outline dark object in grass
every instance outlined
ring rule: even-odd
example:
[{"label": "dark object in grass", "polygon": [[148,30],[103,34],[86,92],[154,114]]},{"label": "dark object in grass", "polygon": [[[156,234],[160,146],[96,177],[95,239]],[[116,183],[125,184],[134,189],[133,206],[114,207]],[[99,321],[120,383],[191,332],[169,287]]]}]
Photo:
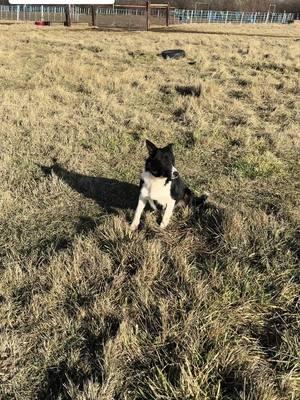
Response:
[{"label": "dark object in grass", "polygon": [[191,96],[200,97],[201,93],[201,85],[188,85],[186,86],[176,86],[175,88],[176,92],[183,96]]},{"label": "dark object in grass", "polygon": [[172,50],[166,50],[161,53],[161,56],[165,59],[179,59],[185,57],[186,55],[185,51],[180,49],[176,49]]},{"label": "dark object in grass", "polygon": [[50,26],[50,21],[45,21],[41,20],[39,21],[35,21],[35,25],[40,26]]},{"label": "dark object in grass", "polygon": [[191,131],[186,131],[182,136],[182,142],[184,147],[188,149],[192,149],[195,145],[196,143],[196,139],[193,132]]},{"label": "dark object in grass", "polygon": [[143,56],[146,54],[143,52],[139,51],[133,52],[135,51],[132,51],[128,52],[128,55],[134,58]]}]

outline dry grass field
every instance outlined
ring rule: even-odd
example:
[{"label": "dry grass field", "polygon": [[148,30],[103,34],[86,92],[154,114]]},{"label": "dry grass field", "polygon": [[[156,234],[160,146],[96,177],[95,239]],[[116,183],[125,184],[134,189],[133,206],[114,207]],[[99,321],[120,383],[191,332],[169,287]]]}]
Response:
[{"label": "dry grass field", "polygon": [[[62,27],[37,29],[30,25],[0,25],[0,325],[0,398],[22,400],[68,399],[89,400],[237,400],[297,400],[300,396],[299,282],[300,234],[299,164],[300,142],[299,82],[300,26],[255,27],[193,26],[193,32],[102,32],[79,26],[68,30]],[[139,176],[146,154],[145,137],[162,146],[173,141],[178,170],[196,193],[210,192],[210,199],[206,206],[196,212],[178,209],[166,231],[160,231],[155,214],[147,211],[140,232],[130,233],[129,225],[137,199]],[[168,48],[184,48],[188,57],[180,60],[164,60],[156,55]]]}]

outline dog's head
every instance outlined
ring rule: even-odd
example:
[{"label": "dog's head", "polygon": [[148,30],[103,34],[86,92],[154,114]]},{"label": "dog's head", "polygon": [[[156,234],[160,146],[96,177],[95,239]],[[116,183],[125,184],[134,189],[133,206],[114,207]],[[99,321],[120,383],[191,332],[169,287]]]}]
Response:
[{"label": "dog's head", "polygon": [[153,143],[146,139],[146,143],[149,154],[149,156],[146,161],[145,171],[150,172],[153,176],[158,177],[163,177],[169,180],[173,179],[178,177],[178,173],[175,167],[175,160],[173,152],[173,145],[169,143],[166,147],[160,148],[156,147]]}]

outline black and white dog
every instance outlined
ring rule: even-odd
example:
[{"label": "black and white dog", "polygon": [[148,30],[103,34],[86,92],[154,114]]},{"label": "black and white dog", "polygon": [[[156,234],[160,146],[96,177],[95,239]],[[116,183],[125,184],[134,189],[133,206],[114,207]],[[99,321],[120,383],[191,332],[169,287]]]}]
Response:
[{"label": "black and white dog", "polygon": [[176,204],[181,204],[190,206],[195,204],[196,206],[204,203],[207,197],[206,195],[196,198],[180,177],[178,172],[175,167],[175,160],[173,152],[172,143],[162,148],[158,148],[150,141],[146,140],[149,156],[146,161],[144,171],[141,176],[140,187],[140,194],[138,203],[130,229],[133,231],[138,228],[143,210],[148,202],[153,209],[157,210],[156,203],[162,207],[164,211],[160,227],[164,228],[169,224],[174,208]]}]

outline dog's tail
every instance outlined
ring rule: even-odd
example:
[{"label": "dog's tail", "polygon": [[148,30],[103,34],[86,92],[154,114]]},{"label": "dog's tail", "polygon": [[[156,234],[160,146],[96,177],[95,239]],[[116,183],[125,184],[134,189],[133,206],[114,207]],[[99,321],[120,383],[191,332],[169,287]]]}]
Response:
[{"label": "dog's tail", "polygon": [[209,193],[205,192],[200,196],[195,196],[195,195],[189,188],[185,188],[185,190],[183,200],[185,204],[186,205],[195,208],[202,208],[205,204],[209,196]]},{"label": "dog's tail", "polygon": [[209,196],[209,194],[208,192],[204,192],[201,196],[197,197],[196,195],[194,198],[194,206],[197,208],[202,208],[206,203]]}]

